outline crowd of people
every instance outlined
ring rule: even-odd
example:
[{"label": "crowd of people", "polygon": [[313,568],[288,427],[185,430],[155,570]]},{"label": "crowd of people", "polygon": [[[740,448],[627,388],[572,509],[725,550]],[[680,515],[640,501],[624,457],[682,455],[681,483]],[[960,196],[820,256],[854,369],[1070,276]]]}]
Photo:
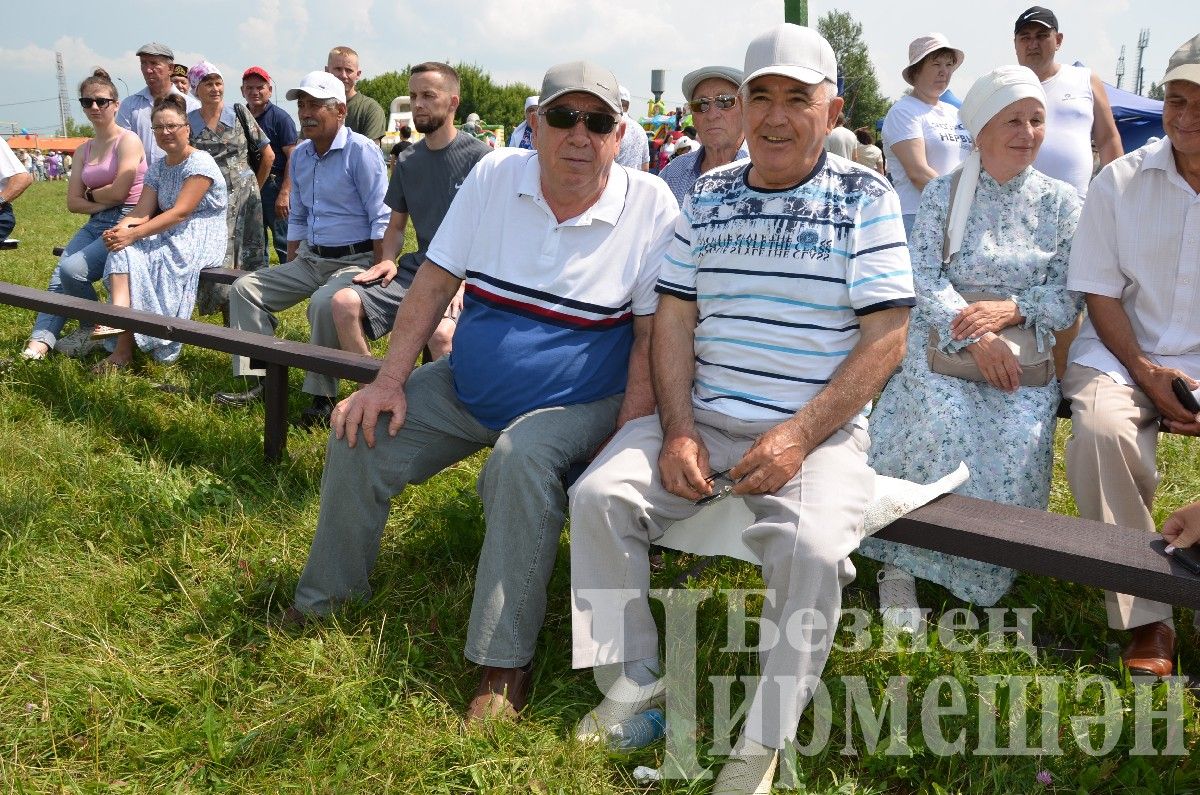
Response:
[{"label": "crowd of people", "polygon": [[[881,621],[914,632],[929,613],[916,602],[915,578],[928,579],[974,605],[992,606],[1013,586],[1015,571],[861,536],[876,472],[925,484],[968,464],[962,494],[1045,510],[1050,494],[1056,407],[1065,395],[1073,408],[1066,474],[1082,516],[1152,532],[1158,428],[1200,436],[1200,421],[1172,391],[1175,378],[1200,390],[1200,324],[1194,311],[1200,275],[1200,34],[1176,50],[1163,77],[1165,138],[1125,155],[1095,74],[1055,61],[1063,36],[1053,11],[1033,6],[1014,25],[1015,64],[983,69],[957,108],[941,98],[967,55],[937,32],[913,40],[902,76],[911,87],[883,120],[881,148],[868,128],[847,129],[833,48],[814,30],[783,23],[750,41],[742,66],[703,65],[682,78],[695,143],[652,175],[646,133],[629,114],[629,93],[608,68],[582,60],[550,66],[507,147],[494,150],[454,126],[461,84],[453,67],[434,61],[412,67],[409,87],[417,143],[398,148],[389,178],[374,102],[357,92],[358,54],[341,46],[289,91],[303,136],[271,100],[271,76],[257,65],[242,73],[243,104],[227,105],[220,69],[204,61],[178,74],[170,48],[150,43],[138,51],[147,88],[122,101],[101,69],[80,84],[80,100],[97,134],[80,150],[68,189],[68,210],[90,216],[51,275],[50,290],[94,299],[94,281],[107,279],[112,302],[180,317],[226,304],[231,327],[273,334],[276,312],[307,300],[312,342],[367,354],[369,341],[392,333],[378,376],[339,402],[336,380],[308,373],[303,425],[331,425],[313,545],[281,625],[301,628],[372,592],[370,580],[393,496],[485,447],[492,449],[477,482],[486,523],[464,653],[480,667],[479,687],[464,712],[467,724],[517,718],[526,705],[562,524],[571,517],[572,666],[594,669],[601,699],[575,729],[581,741],[612,742],[624,725],[665,700],[657,629],[649,607],[651,543],[722,493],[740,495],[755,518],[748,528],[731,528],[762,561],[765,618],[778,628],[814,612],[836,628],[855,550],[878,561]],[[794,734],[831,649],[832,630],[797,638],[782,634],[764,654],[738,739],[716,782],[715,793],[769,792],[779,750]],[[1107,593],[1110,626],[1133,631],[1121,660],[1134,673],[1171,675],[1176,641],[1171,605]],[[127,368],[136,346],[170,362],[179,345],[120,332],[98,371]],[[240,390],[217,394],[217,402],[240,407],[261,398],[260,371],[234,357]],[[1174,548],[1200,542],[1200,507],[1186,507],[1161,529]],[[200,269],[224,265],[249,270],[228,293],[196,296]],[[37,360],[61,343],[62,319],[39,315],[24,355]],[[24,185],[0,169],[0,223]],[[411,219],[419,248],[399,255]],[[269,236],[283,264],[266,268]],[[587,467],[568,491],[567,473]]]}]

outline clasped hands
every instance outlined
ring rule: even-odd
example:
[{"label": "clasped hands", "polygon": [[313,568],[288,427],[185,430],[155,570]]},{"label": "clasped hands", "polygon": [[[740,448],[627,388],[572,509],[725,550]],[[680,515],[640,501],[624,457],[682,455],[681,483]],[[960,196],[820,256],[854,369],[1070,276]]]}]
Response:
[{"label": "clasped hands", "polygon": [[998,333],[1005,328],[1021,322],[1023,318],[1013,300],[987,300],[972,303],[960,310],[951,324],[951,331],[954,341],[975,337],[978,341],[968,346],[967,350],[974,359],[987,383],[996,388],[1012,393],[1020,386],[1020,366],[1015,356],[1005,343],[998,337]]}]

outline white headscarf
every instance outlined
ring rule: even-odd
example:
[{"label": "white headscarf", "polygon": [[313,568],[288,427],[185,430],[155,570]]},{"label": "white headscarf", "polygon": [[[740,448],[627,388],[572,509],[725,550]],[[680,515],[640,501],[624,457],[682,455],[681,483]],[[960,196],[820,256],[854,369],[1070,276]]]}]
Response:
[{"label": "white headscarf", "polygon": [[[1044,90],[1035,73],[1027,67],[1012,65],[1000,67],[978,79],[967,93],[959,110],[959,118],[975,140],[988,122],[1008,105],[1025,98],[1035,98],[1045,107],[1047,101]],[[975,148],[961,166],[962,173],[950,212],[948,225],[949,247],[945,255],[947,262],[961,247],[967,221],[977,188],[981,167],[980,155],[977,142]]]}]

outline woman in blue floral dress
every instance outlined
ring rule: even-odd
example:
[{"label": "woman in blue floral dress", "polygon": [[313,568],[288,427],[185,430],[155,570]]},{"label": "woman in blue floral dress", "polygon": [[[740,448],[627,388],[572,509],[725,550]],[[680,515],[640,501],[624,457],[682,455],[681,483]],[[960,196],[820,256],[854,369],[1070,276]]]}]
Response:
[{"label": "woman in blue floral dress", "polygon": [[[173,317],[189,318],[195,304],[200,269],[220,266],[227,245],[225,214],[227,199],[225,182],[213,158],[189,145],[186,111],[182,97],[172,94],[156,102],[151,117],[156,143],[167,154],[148,168],[139,202],[127,216],[101,236],[110,252],[105,268],[113,304]],[[123,331],[117,338],[114,351],[94,369],[99,373],[127,368],[132,360],[134,343],[160,361],[174,361],[179,355],[182,344]]]},{"label": "woman in blue floral dress", "polygon": [[[918,303],[910,319],[906,356],[871,415],[871,465],[881,474],[925,483],[940,478],[965,461],[971,477],[957,492],[1002,503],[1046,509],[1052,473],[1052,446],[1061,388],[1053,376],[1046,386],[1020,386],[1016,359],[995,333],[1015,325],[1032,329],[1046,351],[1054,344],[1053,330],[1069,327],[1081,309],[1081,297],[1065,289],[1068,259],[1081,205],[1073,188],[1033,170],[1032,163],[1044,136],[1045,98],[1037,78],[1025,67],[1004,67],[980,79],[963,101],[962,117],[976,141],[976,150],[963,166],[952,209],[950,191],[955,172],[930,181],[924,191],[909,244]],[[962,600],[990,607],[1006,593],[1016,576],[1014,570],[877,539],[866,539],[859,551],[885,563],[880,575],[880,605],[885,625],[915,631],[920,621],[913,576],[941,584]],[[940,349],[947,353],[968,350],[987,382],[977,382],[931,372],[926,351],[931,329],[937,330]],[[985,292],[1009,298],[968,303],[961,293]],[[951,257],[943,264],[943,245],[947,233]]]}]

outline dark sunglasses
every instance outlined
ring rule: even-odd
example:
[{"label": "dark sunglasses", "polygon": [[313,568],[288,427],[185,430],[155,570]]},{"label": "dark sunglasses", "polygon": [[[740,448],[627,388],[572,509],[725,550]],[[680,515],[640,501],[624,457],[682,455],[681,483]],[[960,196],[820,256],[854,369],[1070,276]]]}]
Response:
[{"label": "dark sunglasses", "polygon": [[79,104],[85,109],[89,109],[95,106],[102,109],[116,101],[116,100],[109,98],[101,98],[81,97],[79,100]]},{"label": "dark sunglasses", "polygon": [[588,131],[595,134],[604,135],[612,132],[618,124],[618,119],[610,114],[602,112],[587,112],[564,108],[554,108],[546,110],[538,110],[539,115],[543,116],[551,127],[561,129],[572,129],[581,119]]},{"label": "dark sunglasses", "polygon": [[719,109],[728,109],[734,106],[736,99],[736,95],[722,94],[715,97],[702,97],[688,102],[689,109],[694,112],[704,114],[714,105]]}]

